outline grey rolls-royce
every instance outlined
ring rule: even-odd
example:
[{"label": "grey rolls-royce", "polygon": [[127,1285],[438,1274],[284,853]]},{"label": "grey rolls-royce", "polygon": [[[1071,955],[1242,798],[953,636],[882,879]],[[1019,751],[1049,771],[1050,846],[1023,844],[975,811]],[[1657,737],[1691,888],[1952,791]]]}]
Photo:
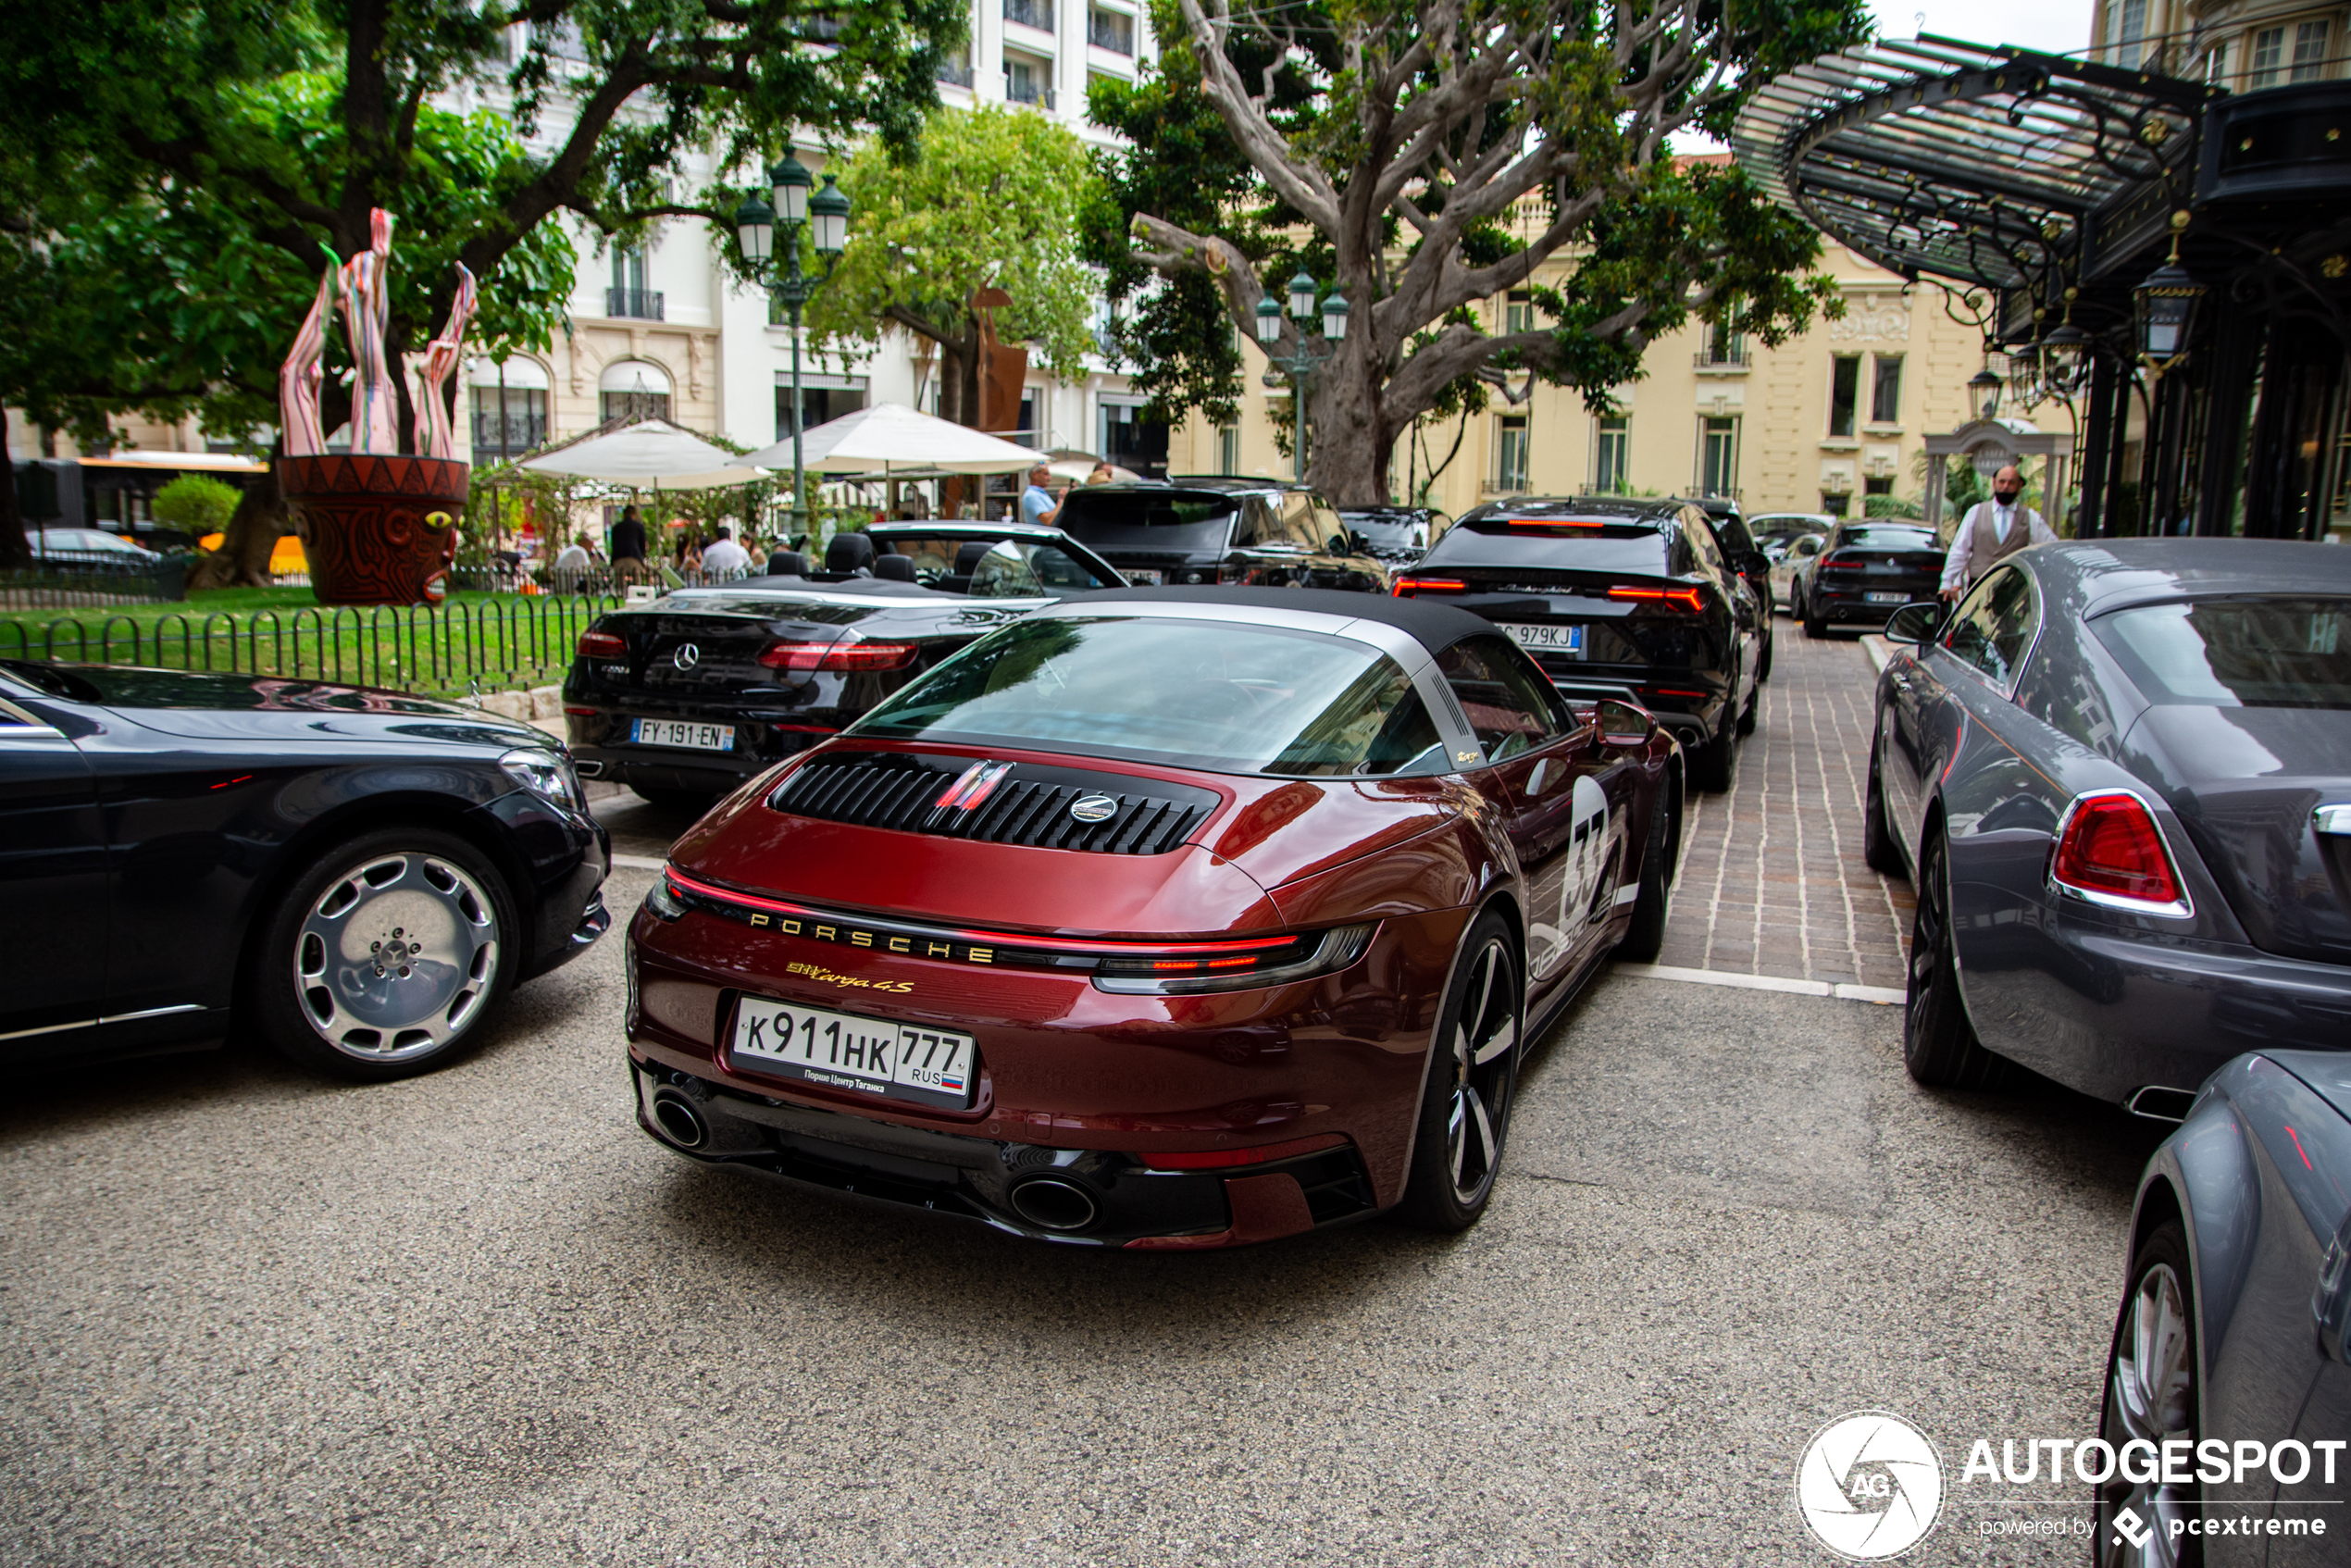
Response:
[{"label": "grey rolls-royce", "polygon": [[2013,1063],[2142,1113],[2178,1119],[2211,1072],[2247,1050],[2351,1047],[2351,549],[2285,541],[2148,540],[2051,543],[2010,556],[1951,607],[1908,605],[1887,626],[1897,648],[1878,683],[1863,830],[1867,859],[1880,870],[1910,875],[1918,892],[1904,1038],[1909,1071],[1925,1084],[1991,1088]]}]

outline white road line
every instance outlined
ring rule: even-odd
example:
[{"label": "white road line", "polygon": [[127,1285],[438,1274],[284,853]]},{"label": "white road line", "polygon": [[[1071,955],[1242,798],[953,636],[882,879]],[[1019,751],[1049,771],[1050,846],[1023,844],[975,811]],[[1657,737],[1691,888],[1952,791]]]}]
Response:
[{"label": "white road line", "polygon": [[1906,1002],[1906,993],[1897,989],[1843,982],[1836,983],[1664,965],[1619,963],[1612,965],[1611,972],[1627,977],[1862,1002],[1877,1004],[1898,1005]]}]

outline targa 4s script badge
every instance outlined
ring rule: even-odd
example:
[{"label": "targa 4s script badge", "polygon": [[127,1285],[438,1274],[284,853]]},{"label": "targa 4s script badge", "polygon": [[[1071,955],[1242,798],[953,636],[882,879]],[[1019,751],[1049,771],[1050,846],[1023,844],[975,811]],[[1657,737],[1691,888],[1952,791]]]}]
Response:
[{"label": "targa 4s script badge", "polygon": [[1796,1501],[1813,1537],[1832,1551],[1855,1561],[1872,1561],[1897,1556],[1922,1539],[1934,1526],[1944,1492],[1940,1458],[1925,1436],[1901,1417],[1885,1412],[1864,1411],[1839,1417],[1817,1432],[1804,1450],[1796,1476]]}]

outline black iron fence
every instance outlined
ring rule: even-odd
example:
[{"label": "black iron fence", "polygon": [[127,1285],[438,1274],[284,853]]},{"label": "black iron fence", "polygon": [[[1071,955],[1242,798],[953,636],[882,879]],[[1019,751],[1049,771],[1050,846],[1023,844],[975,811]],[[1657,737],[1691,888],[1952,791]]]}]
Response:
[{"label": "black iron fence", "polygon": [[27,566],[0,572],[0,609],[96,608],[110,604],[168,602],[186,598],[187,556],[147,556],[110,552],[51,550],[37,556]]},{"label": "black iron fence", "polygon": [[610,596],[546,595],[536,598],[427,606],[306,607],[287,611],[46,618],[0,617],[0,658],[115,664],[340,682],[443,695],[555,683],[572,658],[578,636],[598,616],[620,603]]}]

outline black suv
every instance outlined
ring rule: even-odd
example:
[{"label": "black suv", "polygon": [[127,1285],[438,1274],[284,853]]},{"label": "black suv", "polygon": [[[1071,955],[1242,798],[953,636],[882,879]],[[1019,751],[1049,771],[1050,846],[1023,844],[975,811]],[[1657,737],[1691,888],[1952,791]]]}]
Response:
[{"label": "black suv", "polygon": [[1347,526],[1354,547],[1380,558],[1393,569],[1417,561],[1451,525],[1451,519],[1445,512],[1428,507],[1376,506],[1342,508],[1339,515]]},{"label": "black suv", "polygon": [[1694,506],[1705,516],[1723,554],[1747,582],[1763,609],[1759,680],[1769,680],[1773,666],[1775,601],[1771,581],[1771,559],[1760,546],[1735,501],[1725,497],[1709,496],[1693,498],[1671,497],[1671,504]]},{"label": "black suv", "polygon": [[1725,791],[1735,778],[1737,740],[1756,727],[1767,610],[1724,554],[1704,513],[1692,503],[1608,498],[1517,499],[1469,511],[1394,587],[1399,597],[1441,597],[1492,621],[1530,653],[1565,696],[1581,706],[1606,698],[1633,701],[1649,709],[1691,749],[1690,779],[1698,788]]},{"label": "black suv", "polygon": [[1183,476],[1167,482],[1145,481],[1077,487],[1069,492],[1052,523],[1113,565],[1128,581],[1140,585],[1245,585],[1337,589],[1384,593],[1390,588],[1389,568],[1377,558],[1355,548],[1338,514],[1316,492],[1266,480]]}]

